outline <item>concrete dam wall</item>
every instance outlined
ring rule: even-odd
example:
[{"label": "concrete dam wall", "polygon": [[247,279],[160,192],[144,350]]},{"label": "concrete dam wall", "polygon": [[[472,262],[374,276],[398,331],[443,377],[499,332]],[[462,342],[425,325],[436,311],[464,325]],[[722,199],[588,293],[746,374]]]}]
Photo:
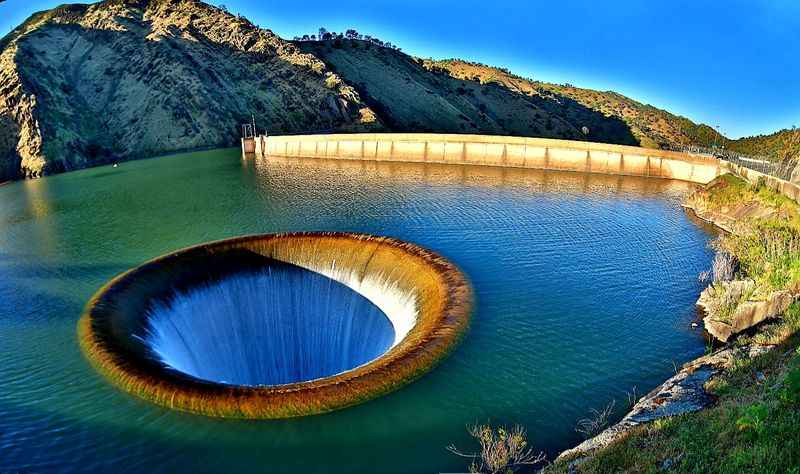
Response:
[{"label": "concrete dam wall", "polygon": [[273,156],[382,161],[419,162],[496,166],[665,178],[705,184],[727,171],[725,164],[716,158],[685,153],[610,144],[550,139],[454,134],[332,134],[325,135],[283,136],[255,137],[252,146],[243,147],[243,152],[253,148],[258,156]]},{"label": "concrete dam wall", "polygon": [[723,161],[729,171],[745,179],[752,184],[758,184],[760,181],[768,187],[781,194],[797,202],[800,202],[800,187],[798,184],[759,172],[734,163]]}]

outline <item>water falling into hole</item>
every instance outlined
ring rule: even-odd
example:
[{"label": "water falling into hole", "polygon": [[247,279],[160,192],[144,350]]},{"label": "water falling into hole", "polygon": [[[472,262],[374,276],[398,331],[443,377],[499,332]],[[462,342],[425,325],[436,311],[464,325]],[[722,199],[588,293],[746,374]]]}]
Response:
[{"label": "water falling into hole", "polygon": [[174,295],[163,302],[154,303],[147,312],[145,327],[142,337],[152,357],[168,367],[196,378],[217,383],[246,386],[270,386],[301,382],[332,376],[368,363],[384,354],[395,343],[395,329],[385,313],[365,297],[341,283],[320,274],[291,265],[273,265],[261,271],[236,274]]},{"label": "water falling into hole", "polygon": [[444,258],[419,246],[385,237],[343,233],[297,233],[247,236],[192,247],[149,261],[115,278],[92,297],[77,327],[82,349],[94,366],[112,382],[136,396],[169,408],[218,417],[258,419],[288,418],[329,412],[367,401],[402,387],[426,373],[451,352],[468,328],[472,294],[464,275]]}]

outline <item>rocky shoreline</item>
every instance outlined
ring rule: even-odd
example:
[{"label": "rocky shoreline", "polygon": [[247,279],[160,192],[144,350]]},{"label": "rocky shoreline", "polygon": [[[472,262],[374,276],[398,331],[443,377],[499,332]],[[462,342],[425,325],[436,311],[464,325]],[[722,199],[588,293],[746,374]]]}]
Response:
[{"label": "rocky shoreline", "polygon": [[[569,462],[569,471],[574,472],[597,451],[610,445],[621,439],[636,427],[660,419],[700,411],[714,404],[717,397],[706,390],[706,386],[731,368],[735,362],[744,358],[753,358],[770,352],[776,346],[753,343],[725,347],[687,363],[670,378],[640,399],[635,404],[622,420],[575,447],[564,451],[558,455],[555,462]],[[706,329],[710,334],[723,342],[727,342],[731,337],[783,313],[798,296],[786,291],[775,291],[763,301],[757,302],[748,301],[738,307],[729,324],[704,318]],[[687,201],[682,206],[687,212],[729,234],[737,232],[737,223],[746,218],[770,216],[772,211],[752,203],[734,207],[718,212],[700,208]],[[712,284],[701,295],[697,303],[699,308],[704,310]]]},{"label": "rocky shoreline", "polygon": [[705,386],[743,357],[752,358],[769,352],[775,346],[764,346],[757,344],[751,344],[740,347],[727,347],[689,362],[672,377],[640,399],[621,421],[575,447],[564,451],[557,457],[556,461],[571,461],[571,466],[577,466],[595,451],[610,445],[624,436],[631,430],[640,425],[664,418],[699,411],[714,404],[716,397],[706,391]]}]

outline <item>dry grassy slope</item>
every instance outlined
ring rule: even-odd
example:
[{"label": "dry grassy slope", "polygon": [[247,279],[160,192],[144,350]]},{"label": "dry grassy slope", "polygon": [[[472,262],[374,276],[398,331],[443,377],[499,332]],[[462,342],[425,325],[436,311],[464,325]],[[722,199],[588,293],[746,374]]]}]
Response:
[{"label": "dry grassy slope", "polygon": [[594,117],[581,113],[588,109],[599,113],[604,116],[620,118],[643,147],[663,147],[670,144],[686,144],[707,145],[725,139],[710,127],[702,124],[696,124],[687,119],[636,101],[615,92],[584,89],[566,85],[553,84],[530,80],[512,74],[508,71],[480,64],[466,62],[459,60],[444,60],[442,61],[426,61],[426,68],[445,70],[454,77],[467,80],[478,81],[483,84],[497,83],[522,95],[544,99],[552,103],[562,105],[562,115],[568,120],[594,129],[603,124],[597,122]]},{"label": "dry grassy slope", "polygon": [[326,69],[325,64],[272,34],[228,13],[194,0],[111,0],[93,5],[69,5],[35,15],[0,42],[0,181],[73,169],[112,160],[141,157],[176,150],[236,144],[239,136],[238,125],[255,112],[260,126],[282,133],[315,130],[366,130],[380,126],[354,90]]},{"label": "dry grassy slope", "polygon": [[773,157],[780,160],[794,160],[796,161],[800,159],[800,130],[796,129],[786,129],[772,134],[747,137],[736,140],[729,141],[727,147],[735,151],[752,156],[762,156]]},{"label": "dry grassy slope", "polygon": [[[530,96],[501,84],[475,82],[471,78],[459,77],[431,63],[420,60],[394,50],[380,47],[362,41],[341,40],[335,41],[297,43],[301,49],[322,59],[341,77],[356,88],[363,99],[374,110],[389,129],[407,131],[463,132],[471,133],[502,134],[590,140],[628,144],[639,144],[626,125],[615,117],[609,117],[567,99],[559,102],[549,97]],[[584,135],[581,129],[586,122],[592,125],[588,135]]]},{"label": "dry grassy slope", "polygon": [[[461,132],[579,139],[655,147],[678,143],[707,144],[726,140],[710,128],[617,94],[526,80],[501,69],[454,60],[442,61],[420,60],[393,50],[350,40],[294,44],[231,14],[196,0],[111,0],[91,5],[67,5],[36,14],[0,41],[0,181],[68,170],[121,159],[136,158],[178,150],[236,144],[240,125],[255,113],[259,127],[276,133],[377,130]],[[781,143],[757,138],[732,143]]]},{"label": "dry grassy slope", "polygon": [[[800,161],[800,130],[788,129],[767,135],[762,135],[732,140],[720,134],[708,125],[695,123],[688,119],[634,100],[612,91],[598,91],[571,86],[534,81],[514,75],[503,69],[458,60],[428,61],[424,62],[428,69],[445,71],[453,77],[487,84],[496,83],[520,94],[548,98],[559,103],[566,98],[603,115],[617,117],[624,121],[641,145],[647,147],[664,147],[677,144],[702,146],[721,145],[745,155],[766,157],[776,161]],[[560,115],[572,123],[588,123],[592,118],[582,117],[567,105]]]}]

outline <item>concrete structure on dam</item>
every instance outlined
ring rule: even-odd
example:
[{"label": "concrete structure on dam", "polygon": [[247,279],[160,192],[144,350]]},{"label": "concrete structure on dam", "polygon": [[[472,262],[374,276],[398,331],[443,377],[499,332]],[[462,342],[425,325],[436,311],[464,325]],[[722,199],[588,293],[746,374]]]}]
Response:
[{"label": "concrete structure on dam", "polygon": [[243,151],[253,150],[257,156],[274,156],[311,158],[480,165],[651,177],[681,180],[704,185],[728,170],[727,163],[708,156],[654,149],[589,142],[534,138],[448,134],[382,134],[346,134],[283,136],[256,136],[251,143],[243,141]]},{"label": "concrete structure on dam", "polygon": [[800,187],[798,184],[788,181],[753,170],[737,164],[725,162],[729,171],[745,179],[752,184],[756,184],[760,182],[779,193],[797,202],[800,202]]}]

